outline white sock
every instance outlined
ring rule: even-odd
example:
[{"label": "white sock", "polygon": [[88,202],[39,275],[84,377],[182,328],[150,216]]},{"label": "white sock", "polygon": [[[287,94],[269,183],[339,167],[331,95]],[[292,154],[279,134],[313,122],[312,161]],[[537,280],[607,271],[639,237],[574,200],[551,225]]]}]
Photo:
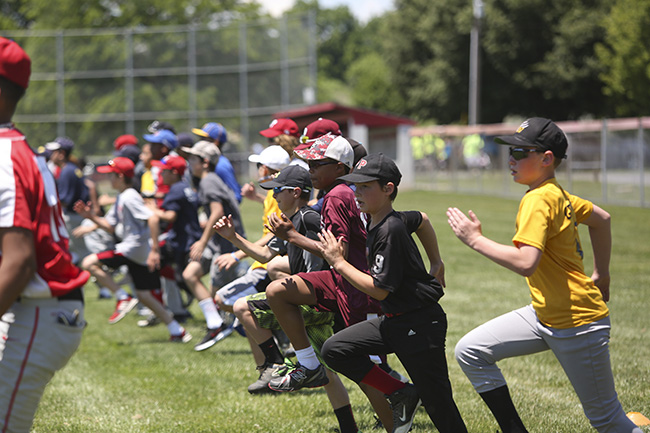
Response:
[{"label": "white sock", "polygon": [[215,329],[219,327],[223,324],[223,320],[220,315],[212,298],[207,298],[199,302],[199,306],[201,309],[206,320],[207,327],[210,329]]},{"label": "white sock", "polygon": [[120,288],[116,293],[115,291],[115,293],[117,300],[124,300],[130,298],[130,296],[125,290]]},{"label": "white sock", "polygon": [[310,346],[304,349],[294,351],[295,352],[298,362],[309,370],[313,370],[317,368],[320,364],[320,363],[312,346]]},{"label": "white sock", "polygon": [[184,329],[176,320],[172,320],[167,326],[168,329],[170,333],[170,335],[178,335],[183,333]]}]

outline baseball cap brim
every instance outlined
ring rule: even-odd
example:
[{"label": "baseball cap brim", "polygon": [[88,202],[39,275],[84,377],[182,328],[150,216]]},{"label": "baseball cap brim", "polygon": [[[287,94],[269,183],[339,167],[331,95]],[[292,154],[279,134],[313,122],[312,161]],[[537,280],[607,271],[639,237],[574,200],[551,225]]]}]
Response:
[{"label": "baseball cap brim", "polygon": [[372,176],[365,175],[361,174],[350,173],[350,174],[345,175],[338,178],[338,179],[343,180],[347,182],[354,183],[362,183],[374,181],[380,179],[380,177]]},{"label": "baseball cap brim", "polygon": [[498,144],[507,145],[517,146],[530,147],[537,147],[538,145],[534,143],[531,143],[523,139],[517,135],[511,135],[507,136],[498,136],[494,138],[494,142]]},{"label": "baseball cap brim", "polygon": [[120,172],[113,167],[109,165],[103,165],[101,166],[97,166],[96,169],[97,172],[105,174],[109,173],[113,173],[113,172],[117,173]]},{"label": "baseball cap brim", "polygon": [[259,184],[259,186],[263,189],[267,190],[272,189],[276,187],[281,187],[290,186],[283,183],[279,182],[276,180],[271,180]]},{"label": "baseball cap brim", "polygon": [[207,133],[203,130],[199,128],[192,128],[192,133],[194,133],[196,135],[206,138],[210,138],[209,134]]},{"label": "baseball cap brim", "polygon": [[272,138],[278,136],[282,134],[282,131],[270,128],[266,128],[268,129],[261,130],[259,133],[263,136],[267,137],[268,138]]},{"label": "baseball cap brim", "polygon": [[56,142],[50,142],[45,144],[45,149],[51,151],[62,149],[63,146],[60,143]]}]

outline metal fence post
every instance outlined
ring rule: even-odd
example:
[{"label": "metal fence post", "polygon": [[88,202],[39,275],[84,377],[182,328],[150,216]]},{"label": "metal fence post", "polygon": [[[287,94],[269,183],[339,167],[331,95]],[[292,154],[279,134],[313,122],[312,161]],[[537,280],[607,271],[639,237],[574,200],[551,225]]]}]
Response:
[{"label": "metal fence post", "polygon": [[65,83],[64,76],[65,72],[64,55],[64,33],[62,29],[61,31],[57,32],[56,39],[56,48],[57,54],[56,69],[57,67],[56,76],[57,102],[57,136],[65,136],[66,132],[65,115]]},{"label": "metal fence post", "polygon": [[242,21],[239,26],[239,80],[240,112],[240,129],[242,136],[242,141],[246,147],[249,145],[249,130],[248,107],[248,78],[247,55],[247,28],[246,23]]},{"label": "metal fence post", "polygon": [[607,152],[606,154],[608,129],[607,124],[607,119],[603,119],[602,124],[600,145],[600,149],[601,159],[600,164],[602,197],[603,203],[607,203],[607,196],[608,198],[607,190]]},{"label": "metal fence post", "polygon": [[197,74],[196,51],[196,28],[193,24],[189,29],[188,34],[188,55],[187,59],[188,65],[188,97],[189,125],[198,125],[197,104]]},{"label": "metal fence post", "polygon": [[638,132],[637,130],[638,138],[638,157],[640,162],[639,167],[639,176],[640,206],[643,207],[645,206],[645,176],[644,143],[642,118],[639,116],[638,123]]},{"label": "metal fence post", "polygon": [[281,75],[281,104],[283,108],[289,106],[290,102],[290,92],[289,64],[288,57],[289,59],[288,38],[288,30],[287,15],[283,14],[281,21],[281,34],[280,38],[281,44],[281,57],[280,61]]},{"label": "metal fence post", "polygon": [[130,28],[126,30],[125,37],[125,54],[126,58],[125,67],[125,100],[126,120],[125,125],[127,133],[134,134],[135,132],[135,122],[134,118],[135,106],[134,97],[135,93],[134,84],[134,66],[133,53],[134,49],[133,42],[133,29]]}]

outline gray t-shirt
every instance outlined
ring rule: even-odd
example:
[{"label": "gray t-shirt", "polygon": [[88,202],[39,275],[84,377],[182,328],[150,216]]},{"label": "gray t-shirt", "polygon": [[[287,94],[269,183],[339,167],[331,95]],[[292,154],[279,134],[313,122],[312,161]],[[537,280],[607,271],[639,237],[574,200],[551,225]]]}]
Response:
[{"label": "gray t-shirt", "polygon": [[119,242],[115,247],[115,252],[120,254],[128,258],[141,265],[145,265],[150,249],[149,238],[150,240],[150,232],[147,220],[154,214],[145,206],[144,201],[140,194],[134,188],[129,188],[118,195],[116,202],[107,213],[105,217],[109,224],[115,227],[115,234]]},{"label": "gray t-shirt", "polygon": [[[209,172],[199,183],[198,192],[199,200],[209,218],[211,213],[210,206],[210,202],[219,202],[223,207],[224,211],[224,215],[232,215],[233,223],[236,232],[245,238],[245,234],[238,205],[238,203],[233,192],[217,174],[213,172]],[[212,250],[214,254],[220,254],[232,252],[237,250],[230,242],[216,234],[208,241],[208,247]]]}]

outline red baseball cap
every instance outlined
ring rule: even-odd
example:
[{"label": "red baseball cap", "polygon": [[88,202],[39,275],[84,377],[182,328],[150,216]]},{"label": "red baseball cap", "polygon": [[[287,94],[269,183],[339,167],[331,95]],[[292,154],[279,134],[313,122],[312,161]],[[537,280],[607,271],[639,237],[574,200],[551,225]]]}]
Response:
[{"label": "red baseball cap", "polygon": [[284,134],[299,138],[299,129],[297,124],[292,119],[286,118],[278,118],[280,119],[275,119],[270,123],[269,128],[260,131],[260,134],[268,138],[272,138]]},{"label": "red baseball cap", "polygon": [[302,136],[300,138],[301,144],[293,150],[302,150],[310,147],[314,140],[329,133],[333,135],[342,135],[338,123],[330,119],[318,118],[317,120],[309,124],[304,128]]},{"label": "red baseball cap", "polygon": [[0,36],[0,75],[23,88],[27,89],[31,72],[31,60],[24,50],[15,42]]},{"label": "red baseball cap", "polygon": [[134,170],[135,166],[133,162],[129,159],[125,157],[117,157],[109,161],[108,160],[108,165],[100,166],[97,167],[97,171],[100,173],[115,173],[124,175],[126,177],[130,178],[134,177]]},{"label": "red baseball cap", "polygon": [[159,167],[163,170],[171,170],[175,172],[181,176],[184,174],[186,167],[186,163],[185,159],[180,156],[168,155],[159,161],[155,160],[151,161],[153,166]]},{"label": "red baseball cap", "polygon": [[122,135],[116,138],[113,143],[115,150],[119,150],[124,146],[129,145],[133,145],[137,146],[137,145],[139,141],[137,137],[133,135],[129,134],[125,134],[127,135]]}]

